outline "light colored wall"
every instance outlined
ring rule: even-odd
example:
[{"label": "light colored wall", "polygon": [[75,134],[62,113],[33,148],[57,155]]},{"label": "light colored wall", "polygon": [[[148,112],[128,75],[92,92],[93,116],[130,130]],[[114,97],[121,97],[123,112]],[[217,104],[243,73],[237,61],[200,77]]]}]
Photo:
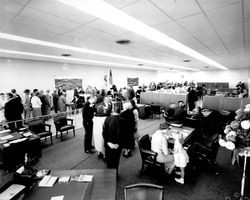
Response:
[{"label": "light colored wall", "polygon": [[109,74],[109,70],[112,69],[113,83],[117,85],[117,88],[127,86],[127,77],[134,78],[139,76],[139,84],[147,84],[153,80],[156,80],[157,72],[152,70],[136,70],[119,68],[91,66],[78,65],[74,64],[67,64],[51,62],[44,62],[28,60],[0,58],[0,92],[9,92],[13,88],[17,89],[18,93],[22,93],[25,88],[33,89],[36,88],[43,90],[48,90],[46,89],[54,90],[55,86],[54,81],[55,76],[79,77],[83,77],[83,86],[85,89],[87,85],[94,86],[100,89],[104,87],[104,74],[107,73]]},{"label": "light colored wall", "polygon": [[248,82],[248,79],[250,79],[250,70],[248,69],[242,69],[240,70],[229,70],[225,71],[219,70],[210,71],[192,72],[178,72],[180,73],[172,72],[158,72],[157,76],[159,81],[163,81],[167,80],[180,82],[184,82],[185,80],[189,81],[193,80],[195,82],[227,82],[229,83],[229,87],[235,87],[236,85],[239,81]]}]

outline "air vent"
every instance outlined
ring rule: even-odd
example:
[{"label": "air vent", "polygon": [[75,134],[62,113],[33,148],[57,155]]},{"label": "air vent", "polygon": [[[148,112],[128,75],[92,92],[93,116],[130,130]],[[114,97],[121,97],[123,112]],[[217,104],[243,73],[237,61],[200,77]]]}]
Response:
[{"label": "air vent", "polygon": [[123,40],[117,40],[116,43],[121,45],[125,45],[130,43],[132,41],[125,39],[121,39]]}]

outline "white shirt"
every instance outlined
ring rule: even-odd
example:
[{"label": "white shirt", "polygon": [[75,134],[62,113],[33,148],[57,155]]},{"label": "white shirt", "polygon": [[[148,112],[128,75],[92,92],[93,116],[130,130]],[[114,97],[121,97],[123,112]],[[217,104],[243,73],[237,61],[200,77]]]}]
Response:
[{"label": "white shirt", "polygon": [[162,130],[158,130],[152,135],[151,146],[151,150],[158,153],[158,154],[162,154],[167,155],[169,154],[168,150],[167,139],[166,139],[161,131]]},{"label": "white shirt", "polygon": [[32,108],[41,108],[42,103],[39,97],[35,96],[34,95],[31,99]]}]

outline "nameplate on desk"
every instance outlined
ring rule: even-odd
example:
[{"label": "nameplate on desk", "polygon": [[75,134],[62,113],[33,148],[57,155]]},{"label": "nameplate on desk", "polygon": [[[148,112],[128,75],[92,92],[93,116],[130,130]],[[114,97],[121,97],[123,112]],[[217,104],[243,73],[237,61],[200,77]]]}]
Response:
[{"label": "nameplate on desk", "polygon": [[0,137],[0,140],[7,140],[13,138],[13,136],[11,135],[5,135],[7,136]]}]

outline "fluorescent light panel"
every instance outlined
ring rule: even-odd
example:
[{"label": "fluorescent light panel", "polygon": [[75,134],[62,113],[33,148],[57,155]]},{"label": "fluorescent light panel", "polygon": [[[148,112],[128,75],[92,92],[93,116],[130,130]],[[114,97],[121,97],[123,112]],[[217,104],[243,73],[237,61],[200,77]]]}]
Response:
[{"label": "fluorescent light panel", "polygon": [[0,53],[11,54],[25,56],[31,56],[39,58],[47,58],[51,59],[62,60],[66,62],[74,62],[89,63],[101,65],[110,65],[113,67],[119,66],[122,67],[137,68],[142,69],[155,70],[159,70],[170,71],[172,72],[177,70],[170,70],[163,68],[157,68],[142,66],[135,65],[129,64],[118,63],[114,62],[110,62],[94,60],[85,59],[73,58],[64,57],[48,55],[44,54],[33,53],[29,52],[17,51],[12,50],[0,49]]},{"label": "fluorescent light panel", "polygon": [[116,25],[125,29],[133,32],[148,39],[152,40],[175,50],[185,54],[223,70],[228,70],[228,68],[199,53],[177,41],[160,32],[153,28],[134,18],[118,9],[105,2],[102,0],[56,0],[58,1],[72,7],[94,16],[102,19],[114,25]]},{"label": "fluorescent light panel", "polygon": [[93,50],[76,47],[71,46],[62,44],[45,41],[35,39],[13,35],[5,33],[0,33],[0,38],[8,40],[21,42],[38,45],[56,48],[74,51],[77,52],[86,53],[90,54],[103,56],[107,57],[111,57],[121,59],[134,61],[142,63],[147,63],[159,66],[163,66],[171,68],[176,68],[188,70],[197,71],[199,71],[195,69],[182,66],[173,65],[171,64],[158,62],[150,60],[143,59],[132,57],[117,54],[107,53],[109,52],[104,52]]}]

